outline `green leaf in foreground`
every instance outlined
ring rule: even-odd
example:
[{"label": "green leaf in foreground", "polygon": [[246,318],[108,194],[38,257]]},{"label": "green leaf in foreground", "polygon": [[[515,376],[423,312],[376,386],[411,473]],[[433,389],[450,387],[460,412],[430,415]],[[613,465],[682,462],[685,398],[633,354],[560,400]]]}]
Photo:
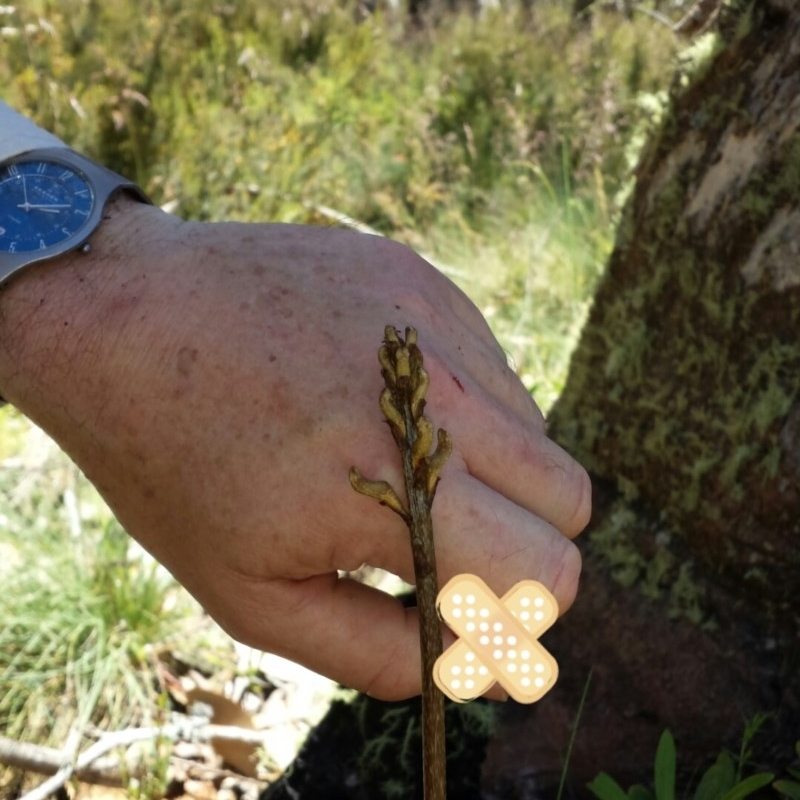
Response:
[{"label": "green leaf in foreground", "polygon": [[648,788],[640,784],[635,784],[628,789],[628,796],[629,800],[654,800],[654,795]]},{"label": "green leaf in foreground", "polygon": [[793,800],[800,800],[800,782],[798,782],[786,779],[781,779],[774,782],[773,787],[779,792],[787,796]]},{"label": "green leaf in foreground", "polygon": [[612,778],[608,774],[601,772],[588,786],[589,790],[600,800],[628,800],[627,795],[620,785]]},{"label": "green leaf in foreground", "polygon": [[674,800],[675,794],[676,754],[674,739],[669,731],[665,729],[660,739],[655,758],[655,792],[656,800]]},{"label": "green leaf in foreground", "polygon": [[714,764],[704,773],[695,791],[694,800],[715,800],[731,790],[735,783],[735,768],[731,757],[726,753],[721,753]]},{"label": "green leaf in foreground", "polygon": [[720,800],[740,800],[752,794],[772,782],[775,777],[773,773],[757,773],[739,782],[729,791],[720,798]]},{"label": "green leaf in foreground", "polygon": [[[660,738],[654,761],[654,792],[639,784],[632,785],[627,792],[607,773],[601,773],[586,787],[600,800],[676,800],[677,759],[674,739],[667,729]],[[692,796],[692,800],[741,800],[759,791],[774,781],[775,775],[770,772],[760,772],[739,781],[733,756],[723,751],[702,776]],[[791,800],[800,800],[800,783],[789,779],[781,779],[773,783],[773,787]],[[795,770],[788,770],[794,778]],[[749,742],[747,738],[743,752]],[[682,795],[690,796],[685,790]]]}]

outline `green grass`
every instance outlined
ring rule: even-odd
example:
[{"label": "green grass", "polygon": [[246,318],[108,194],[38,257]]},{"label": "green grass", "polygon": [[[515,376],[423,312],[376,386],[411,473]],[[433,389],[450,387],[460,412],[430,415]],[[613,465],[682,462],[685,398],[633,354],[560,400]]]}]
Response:
[{"label": "green grass", "polygon": [[581,197],[562,198],[544,188],[539,194],[533,192],[525,205],[517,206],[510,197],[486,215],[502,236],[491,233],[459,237],[451,230],[434,231],[431,236],[434,261],[460,285],[480,307],[508,355],[510,363],[544,411],[550,408],[562,389],[568,368],[569,358],[590,305],[593,292],[613,243],[613,223],[604,196],[588,199]]},{"label": "green grass", "polygon": [[[192,664],[232,664],[231,644],[171,576],[123,531],[97,493],[55,443],[11,408],[0,409],[0,695],[0,732],[7,737],[63,748],[73,734],[159,723],[168,701],[157,675],[157,662],[173,653],[202,653]],[[137,797],[160,797],[162,756],[158,743],[140,752],[141,772],[135,780],[150,782],[137,788]],[[17,785],[18,773],[0,768],[0,797]]]},{"label": "green grass", "polygon": [[149,717],[155,712],[152,649],[179,630],[180,606],[173,580],[123,532],[77,469],[35,428],[21,433],[22,421],[8,409],[2,414],[2,430],[15,431],[20,447],[17,457],[0,462],[0,482],[3,492],[0,576],[3,586],[0,605],[0,727],[6,735],[61,745],[70,726],[106,723],[120,727]]}]

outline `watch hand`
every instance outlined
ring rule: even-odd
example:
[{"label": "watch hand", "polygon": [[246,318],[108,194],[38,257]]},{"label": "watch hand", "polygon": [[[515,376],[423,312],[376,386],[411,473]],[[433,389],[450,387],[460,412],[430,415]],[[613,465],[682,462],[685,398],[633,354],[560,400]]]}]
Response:
[{"label": "watch hand", "polygon": [[70,208],[72,204],[32,204],[26,201],[24,204],[18,204],[18,208],[28,211],[32,209],[38,210],[49,211],[56,213],[58,209],[66,208]]}]

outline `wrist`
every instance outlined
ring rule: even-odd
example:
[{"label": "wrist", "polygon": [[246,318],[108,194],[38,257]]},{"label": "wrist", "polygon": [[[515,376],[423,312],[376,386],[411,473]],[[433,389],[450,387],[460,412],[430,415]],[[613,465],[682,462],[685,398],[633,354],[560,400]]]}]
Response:
[{"label": "wrist", "polygon": [[76,251],[30,266],[0,287],[0,394],[42,425],[55,408],[79,421],[81,405],[85,406],[91,367],[114,340],[116,328],[109,319],[108,299],[114,287],[127,280],[126,275],[138,268],[147,249],[144,244],[169,234],[180,222],[155,207],[143,204],[121,194],[109,202],[100,225],[90,238],[88,252]]}]

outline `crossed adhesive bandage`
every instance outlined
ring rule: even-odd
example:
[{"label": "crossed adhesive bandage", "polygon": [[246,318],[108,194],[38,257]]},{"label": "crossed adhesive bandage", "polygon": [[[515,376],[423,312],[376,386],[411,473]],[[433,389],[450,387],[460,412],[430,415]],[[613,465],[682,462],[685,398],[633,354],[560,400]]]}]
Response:
[{"label": "crossed adhesive bandage", "polygon": [[480,578],[470,574],[463,574],[455,577],[444,586],[438,596],[439,615],[460,638],[439,657],[434,666],[434,679],[441,691],[455,701],[465,702],[484,694],[497,680],[512,698],[522,703],[536,702],[554,685],[558,675],[558,664],[552,656],[536,639],[551,626],[558,616],[558,606],[550,592],[538,582],[530,580],[521,581],[499,599]]}]

